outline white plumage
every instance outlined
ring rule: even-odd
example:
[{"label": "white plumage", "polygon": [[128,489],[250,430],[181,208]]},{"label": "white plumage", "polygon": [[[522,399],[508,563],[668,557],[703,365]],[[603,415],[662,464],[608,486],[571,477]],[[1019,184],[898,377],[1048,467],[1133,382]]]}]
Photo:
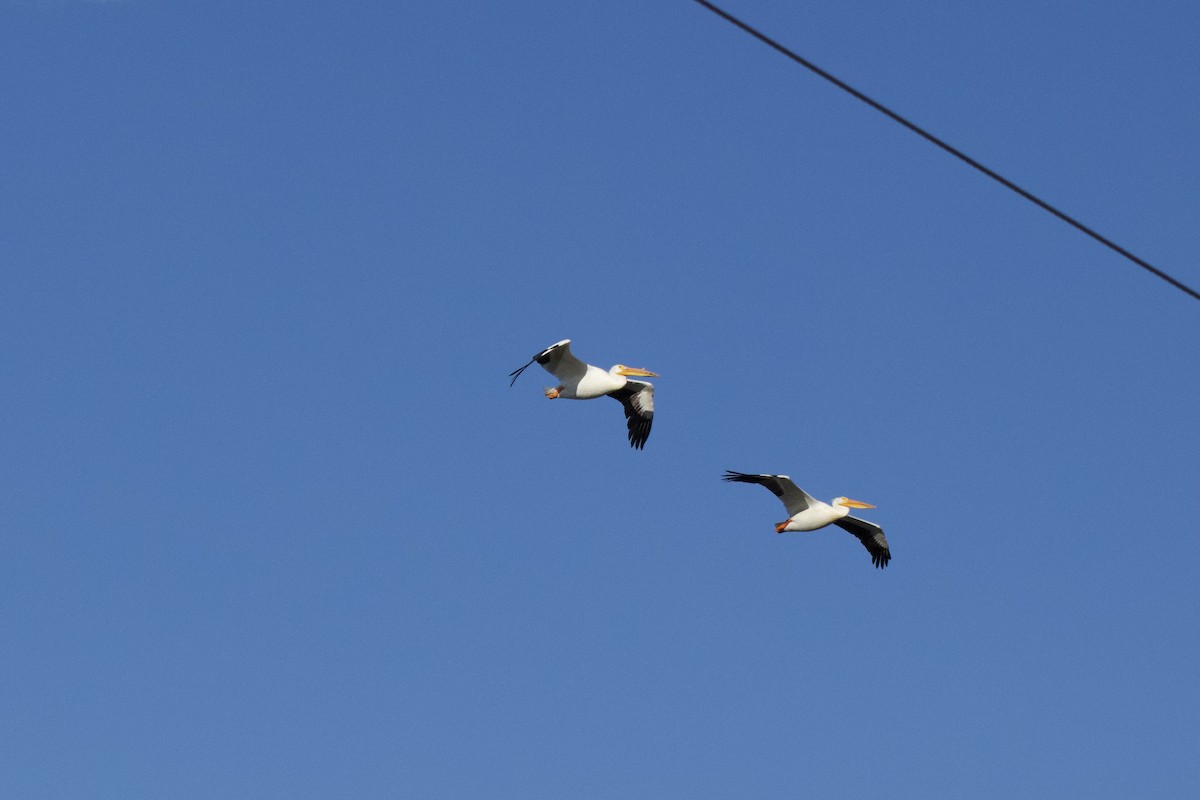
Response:
[{"label": "white plumage", "polygon": [[727,470],[722,479],[732,482],[754,483],[766,487],[781,500],[790,516],[787,520],[776,524],[775,528],[777,533],[796,531],[814,531],[832,523],[854,535],[870,553],[874,565],[879,568],[886,567],[891,558],[889,546],[880,526],[849,515],[850,508],[875,508],[871,505],[844,497],[837,497],[828,504],[817,500],[800,488],[787,475],[747,474]]},{"label": "white plumage", "polygon": [[653,385],[645,381],[630,380],[630,376],[658,377],[657,373],[618,364],[607,370],[583,362],[571,353],[569,338],[552,345],[534,356],[528,363],[510,373],[510,387],[526,368],[536,362],[559,380],[560,385],[544,390],[548,399],[592,399],[604,396],[610,396],[622,403],[627,422],[629,442],[633,448],[642,449],[650,433],[654,412]]}]

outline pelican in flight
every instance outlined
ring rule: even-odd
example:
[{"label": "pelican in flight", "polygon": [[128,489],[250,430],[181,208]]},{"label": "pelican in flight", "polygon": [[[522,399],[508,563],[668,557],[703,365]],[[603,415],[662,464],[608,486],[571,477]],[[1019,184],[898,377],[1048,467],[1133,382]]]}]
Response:
[{"label": "pelican in flight", "polygon": [[645,381],[630,380],[629,376],[648,377],[659,377],[656,373],[643,369],[629,367],[618,364],[607,370],[582,362],[571,353],[569,338],[554,344],[537,354],[526,364],[511,373],[510,388],[525,369],[536,362],[559,380],[559,385],[543,390],[547,399],[591,399],[607,395],[621,402],[627,421],[629,443],[633,448],[642,449],[650,433],[653,416],[653,385]]},{"label": "pelican in flight", "polygon": [[747,474],[727,470],[723,477],[724,481],[760,484],[767,488],[781,500],[790,516],[787,520],[775,524],[775,531],[780,534],[792,531],[814,531],[832,523],[854,535],[866,548],[870,554],[874,565],[878,568],[886,567],[891,557],[887,541],[882,530],[878,525],[849,515],[850,508],[872,508],[876,506],[844,497],[837,497],[828,504],[817,500],[801,489],[787,475]]}]

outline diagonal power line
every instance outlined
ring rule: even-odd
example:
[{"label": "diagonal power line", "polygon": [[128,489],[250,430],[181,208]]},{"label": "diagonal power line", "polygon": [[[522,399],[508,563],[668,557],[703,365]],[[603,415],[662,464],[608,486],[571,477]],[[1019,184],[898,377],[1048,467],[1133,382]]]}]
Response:
[{"label": "diagonal power line", "polygon": [[727,12],[706,0],[693,0],[697,3],[772,48],[890,118],[965,163],[1114,251],[1128,260],[1194,298],[1200,301],[1200,293],[1127,250],[1018,185],[1011,181],[858,90]]}]

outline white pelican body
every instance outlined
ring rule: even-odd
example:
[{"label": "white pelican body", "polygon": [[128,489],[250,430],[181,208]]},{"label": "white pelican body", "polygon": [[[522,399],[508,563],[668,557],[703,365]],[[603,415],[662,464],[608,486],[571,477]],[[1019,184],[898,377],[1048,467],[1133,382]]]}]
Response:
[{"label": "white pelican body", "polygon": [[746,474],[727,470],[723,480],[734,482],[756,483],[767,488],[781,499],[791,517],[774,525],[778,534],[795,531],[802,532],[813,531],[834,524],[854,535],[871,554],[872,562],[878,568],[886,567],[891,558],[889,546],[881,528],[875,524],[849,515],[850,508],[874,508],[873,505],[843,497],[837,497],[828,504],[816,499],[800,488],[786,475]]},{"label": "white pelican body", "polygon": [[[785,521],[777,525],[777,533],[791,532],[795,531],[806,532],[817,530],[848,516],[850,508],[838,503],[839,499],[843,501],[848,498],[836,498],[831,505],[815,499],[808,508],[795,514]],[[874,507],[864,504],[860,507]]]},{"label": "white pelican body", "polygon": [[585,372],[581,375],[570,375],[560,376],[556,373],[556,377],[562,377],[562,385],[555,390],[559,399],[592,399],[613,393],[624,388],[629,382],[627,374],[615,370],[628,368],[618,365],[607,371],[597,366],[585,364]]},{"label": "white pelican body", "polygon": [[527,367],[536,362],[558,379],[560,385],[543,390],[548,399],[576,399],[583,400],[609,396],[621,402],[626,416],[629,440],[632,447],[642,449],[649,435],[654,414],[653,385],[645,381],[630,380],[629,376],[658,377],[657,373],[618,364],[607,370],[582,362],[570,352],[570,339],[556,343],[537,354],[525,365],[510,373],[512,384]]}]

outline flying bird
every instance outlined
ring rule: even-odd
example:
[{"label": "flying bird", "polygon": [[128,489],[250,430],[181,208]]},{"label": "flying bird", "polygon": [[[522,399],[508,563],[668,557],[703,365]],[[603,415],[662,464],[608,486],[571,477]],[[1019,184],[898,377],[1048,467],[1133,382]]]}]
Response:
[{"label": "flying bird", "polygon": [[626,418],[630,445],[637,449],[642,449],[650,433],[654,412],[653,385],[645,381],[629,380],[630,376],[645,377],[659,377],[655,372],[618,364],[607,370],[582,362],[571,353],[569,338],[554,344],[537,354],[526,364],[510,373],[510,388],[525,369],[536,362],[559,380],[559,385],[543,390],[547,399],[591,399],[604,396],[612,397],[622,404]]},{"label": "flying bird", "polygon": [[850,508],[872,508],[876,506],[844,497],[837,497],[828,504],[817,500],[800,488],[786,475],[746,474],[727,470],[723,477],[724,481],[760,484],[767,488],[781,500],[790,516],[787,520],[775,524],[776,533],[795,531],[814,531],[832,523],[854,535],[866,548],[870,554],[874,565],[878,568],[886,567],[891,558],[889,546],[882,530],[878,525],[849,515]]}]

